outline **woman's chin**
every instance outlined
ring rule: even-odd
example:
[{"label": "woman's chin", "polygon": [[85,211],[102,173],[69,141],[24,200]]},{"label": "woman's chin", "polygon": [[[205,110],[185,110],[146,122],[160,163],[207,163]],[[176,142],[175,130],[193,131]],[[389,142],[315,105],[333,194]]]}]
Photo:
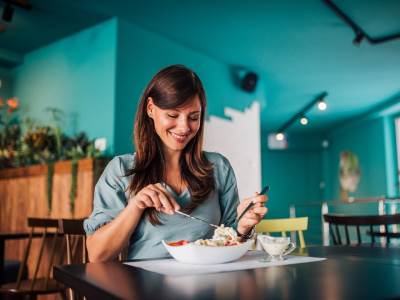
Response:
[{"label": "woman's chin", "polygon": [[180,143],[175,143],[173,144],[168,144],[167,147],[168,150],[176,152],[180,152],[181,151],[186,147],[187,143],[182,144]]}]

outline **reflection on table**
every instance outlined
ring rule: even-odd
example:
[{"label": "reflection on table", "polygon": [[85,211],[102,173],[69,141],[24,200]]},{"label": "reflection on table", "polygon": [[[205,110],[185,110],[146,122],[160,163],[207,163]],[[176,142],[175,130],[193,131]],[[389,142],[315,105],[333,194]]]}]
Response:
[{"label": "reflection on table", "polygon": [[400,296],[400,248],[394,247],[357,247],[337,246],[323,247],[307,247],[300,255],[327,257],[325,261],[292,265],[211,274],[182,276],[166,276],[132,267],[117,262],[85,264],[55,267],[54,274],[56,279],[73,288],[81,294],[91,298],[99,297],[133,299],[253,299],[277,298],[294,299],[300,298],[329,299],[345,298],[349,299],[372,298],[391,298]]}]

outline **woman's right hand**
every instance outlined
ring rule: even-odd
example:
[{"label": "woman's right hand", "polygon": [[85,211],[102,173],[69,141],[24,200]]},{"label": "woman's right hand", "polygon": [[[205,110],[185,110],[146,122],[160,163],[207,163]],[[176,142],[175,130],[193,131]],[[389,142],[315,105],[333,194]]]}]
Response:
[{"label": "woman's right hand", "polygon": [[151,184],[147,186],[142,189],[134,196],[130,199],[129,203],[131,203],[141,210],[152,207],[159,211],[172,215],[175,211],[180,209],[179,205],[174,198],[159,182],[155,184]]}]

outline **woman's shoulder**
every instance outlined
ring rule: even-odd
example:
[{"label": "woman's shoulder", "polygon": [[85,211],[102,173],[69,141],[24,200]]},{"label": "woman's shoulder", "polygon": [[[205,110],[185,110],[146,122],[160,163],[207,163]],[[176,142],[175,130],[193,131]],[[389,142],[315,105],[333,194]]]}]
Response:
[{"label": "woman's shoulder", "polygon": [[226,186],[231,184],[235,182],[235,178],[233,169],[228,159],[223,155],[219,153],[215,152],[207,152],[203,151],[206,157],[213,166],[214,172],[213,172],[217,187],[219,190],[223,190]]},{"label": "woman's shoulder", "polygon": [[115,156],[108,164],[106,168],[109,172],[113,173],[126,174],[128,170],[132,169],[134,163],[135,157],[135,153],[130,153],[132,154],[126,154]]},{"label": "woman's shoulder", "polygon": [[232,167],[229,161],[225,156],[220,153],[216,152],[213,152],[203,151],[204,155],[205,155],[209,162],[213,164],[215,168],[225,170],[226,170]]}]

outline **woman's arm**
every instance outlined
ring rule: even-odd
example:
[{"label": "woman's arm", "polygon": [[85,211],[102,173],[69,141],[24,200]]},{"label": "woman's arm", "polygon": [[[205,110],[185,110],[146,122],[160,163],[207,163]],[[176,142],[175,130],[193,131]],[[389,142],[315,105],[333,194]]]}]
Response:
[{"label": "woman's arm", "polygon": [[144,209],[140,209],[132,200],[121,213],[112,221],[98,229],[91,235],[87,235],[87,248],[90,262],[107,261],[116,257],[128,244],[130,238],[137,226],[143,213]]},{"label": "woman's arm", "polygon": [[115,258],[128,244],[131,236],[135,230],[142,216],[143,212],[146,208],[153,208],[163,213],[172,214],[181,207],[164,187],[159,183],[153,185],[149,185],[144,188],[136,195],[129,200],[127,206],[110,222],[98,229],[91,235],[87,235],[87,246],[89,257],[89,261],[93,262],[98,261],[106,261]]}]

